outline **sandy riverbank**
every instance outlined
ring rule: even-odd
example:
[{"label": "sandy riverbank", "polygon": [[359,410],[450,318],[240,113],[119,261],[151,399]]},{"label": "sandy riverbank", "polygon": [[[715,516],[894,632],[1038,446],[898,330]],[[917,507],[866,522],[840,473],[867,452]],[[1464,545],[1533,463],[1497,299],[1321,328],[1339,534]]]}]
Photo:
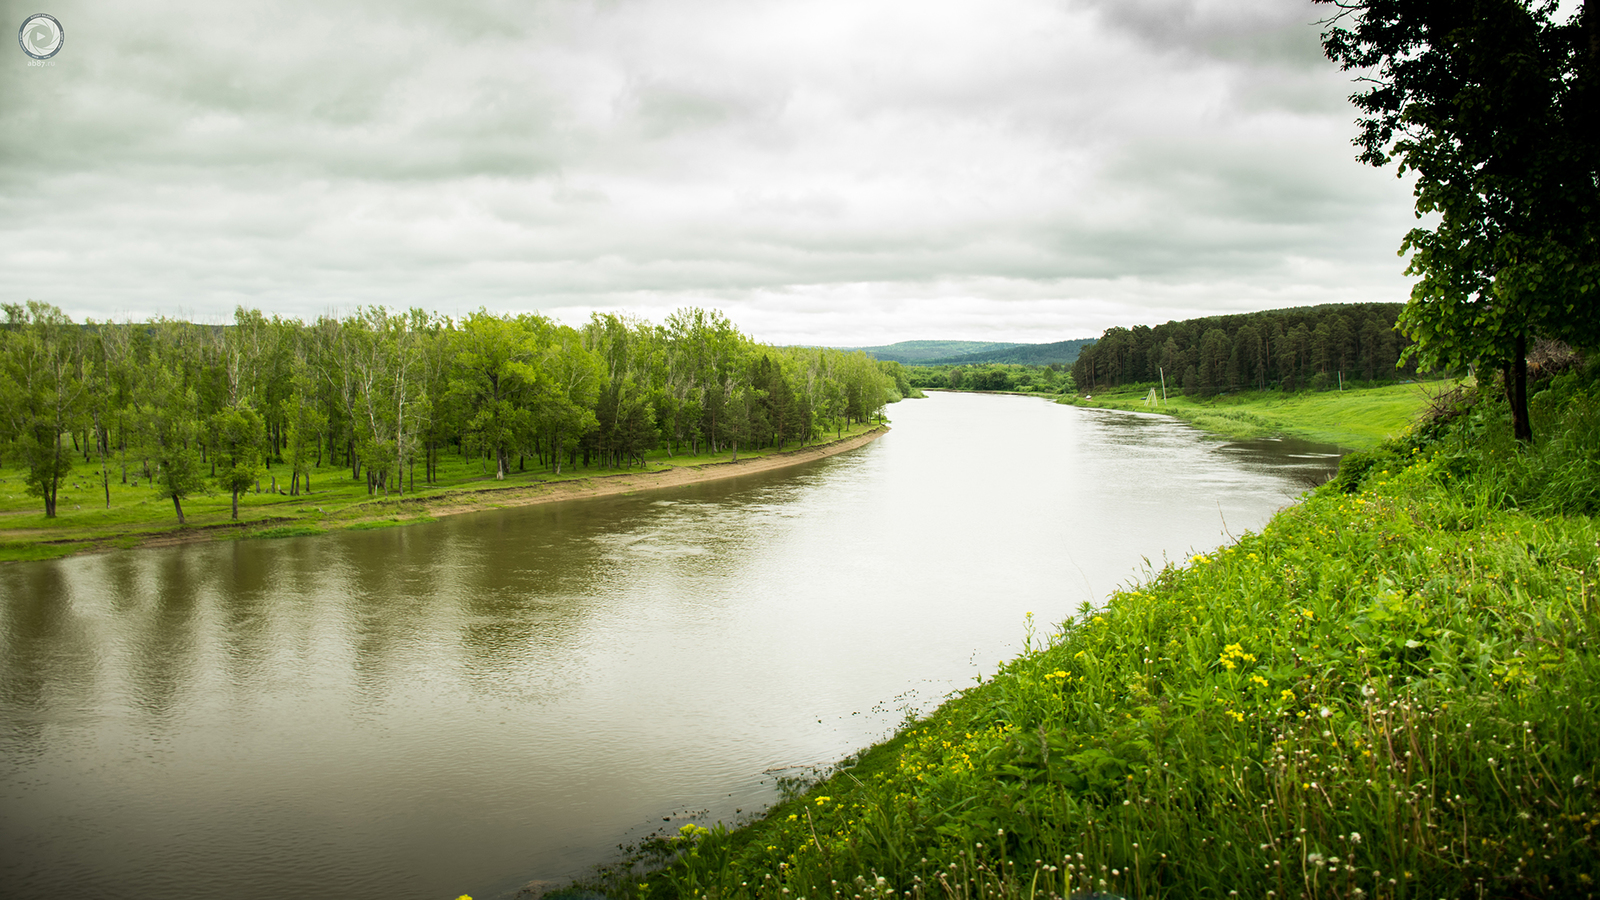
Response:
[{"label": "sandy riverbank", "polygon": [[867,444],[886,433],[887,426],[880,426],[867,432],[837,441],[737,460],[643,472],[624,472],[592,476],[574,480],[478,490],[464,490],[422,498],[415,502],[431,516],[438,517],[493,508],[513,507],[632,493],[755,474],[789,467],[839,454]]}]

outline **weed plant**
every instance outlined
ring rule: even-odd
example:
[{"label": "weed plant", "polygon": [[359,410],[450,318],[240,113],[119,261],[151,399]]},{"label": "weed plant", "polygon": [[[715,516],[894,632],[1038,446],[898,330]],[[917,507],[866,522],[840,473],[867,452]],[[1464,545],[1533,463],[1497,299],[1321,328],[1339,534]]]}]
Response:
[{"label": "weed plant", "polygon": [[1230,546],[1154,572],[1037,640],[998,673],[742,829],[691,827],[658,840],[654,873],[639,857],[604,874],[599,883],[611,896],[868,900],[872,898],[1019,898],[1112,895],[1133,898],[1343,898],[1594,897],[1600,872],[1600,595],[1600,528],[1593,517],[1599,475],[1594,372],[1554,383],[1535,405],[1544,437],[1535,448],[1517,448],[1494,403],[1482,400],[1360,458],[1338,479]]}]

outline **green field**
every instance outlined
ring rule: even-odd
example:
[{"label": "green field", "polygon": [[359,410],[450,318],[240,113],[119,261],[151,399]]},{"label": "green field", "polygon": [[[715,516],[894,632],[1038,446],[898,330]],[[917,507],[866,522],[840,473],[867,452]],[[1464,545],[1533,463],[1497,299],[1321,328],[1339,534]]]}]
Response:
[{"label": "green field", "polygon": [[[140,474],[137,460],[131,460],[126,484],[119,466],[109,473],[110,506],[99,465],[78,458],[76,467],[63,482],[58,497],[58,516],[46,519],[41,500],[26,493],[23,471],[13,465],[0,467],[0,562],[55,558],[71,554],[132,547],[165,539],[222,539],[296,536],[343,529],[385,527],[429,521],[429,503],[494,507],[496,493],[555,483],[728,462],[733,453],[668,456],[660,450],[647,454],[644,469],[567,468],[558,476],[529,457],[526,471],[518,471],[514,457],[511,475],[497,482],[491,462],[447,452],[441,456],[438,483],[428,486],[418,479],[414,490],[369,496],[364,478],[354,481],[348,468],[325,466],[312,470],[312,490],[293,497],[287,494],[288,469],[280,464],[268,470],[261,482],[262,490],[240,496],[238,522],[231,519],[231,496],[221,490],[184,499],[186,525],[179,527],[172,501],[158,498]],[[823,435],[821,442],[863,434],[876,426],[857,425]],[[781,451],[770,449],[739,452],[739,459],[762,457]]]},{"label": "green field", "polygon": [[1439,381],[1321,392],[1240,392],[1204,399],[1174,395],[1152,407],[1146,401],[1152,387],[1160,396],[1160,386],[1145,384],[1093,393],[1092,397],[1066,397],[1061,402],[1085,407],[1157,412],[1172,415],[1207,431],[1230,438],[1288,436],[1355,449],[1364,449],[1404,433],[1427,404],[1427,397],[1449,389],[1455,382]]}]

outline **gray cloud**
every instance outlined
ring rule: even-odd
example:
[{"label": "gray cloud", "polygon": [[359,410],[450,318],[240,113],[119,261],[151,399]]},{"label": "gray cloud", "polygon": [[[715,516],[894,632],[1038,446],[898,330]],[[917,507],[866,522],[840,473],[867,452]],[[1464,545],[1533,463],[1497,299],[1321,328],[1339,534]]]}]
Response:
[{"label": "gray cloud", "polygon": [[[1301,303],[1404,299],[1406,288],[1394,250],[1410,219],[1406,185],[1352,161],[1348,78],[1319,57],[1315,7],[1264,0],[993,0],[791,3],[720,0],[435,4],[270,2],[249,8],[187,2],[110,6],[66,0],[53,6],[69,37],[55,67],[29,67],[20,51],[0,58],[0,262],[8,301],[44,299],[79,317],[141,317],[157,313],[226,318],[237,303],[298,317],[374,304],[446,311],[539,309],[566,317],[619,308],[657,317],[680,304],[717,305],[762,340],[865,344],[923,336],[1047,341],[1096,333],[1109,325]],[[5,0],[12,20],[37,11]]]}]

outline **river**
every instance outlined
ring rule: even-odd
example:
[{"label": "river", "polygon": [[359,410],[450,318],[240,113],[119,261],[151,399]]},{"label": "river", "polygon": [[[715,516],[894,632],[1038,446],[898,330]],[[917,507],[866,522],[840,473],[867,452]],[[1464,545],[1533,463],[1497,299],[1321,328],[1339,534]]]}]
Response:
[{"label": "river", "polygon": [[1181,559],[1259,526],[1334,463],[1331,448],[1277,441],[1221,443],[1163,417],[1070,408],[1032,398],[945,394],[889,407],[894,430],[870,446],[789,470],[638,495],[476,513],[406,528],[112,553],[0,568],[0,883],[7,898],[350,898],[439,900],[509,896],[525,882],[580,875],[627,841],[694,814],[728,821],[771,800],[774,776],[830,763],[886,735],[911,710],[926,709],[1019,651],[1030,611],[1041,632],[1166,558]]}]

